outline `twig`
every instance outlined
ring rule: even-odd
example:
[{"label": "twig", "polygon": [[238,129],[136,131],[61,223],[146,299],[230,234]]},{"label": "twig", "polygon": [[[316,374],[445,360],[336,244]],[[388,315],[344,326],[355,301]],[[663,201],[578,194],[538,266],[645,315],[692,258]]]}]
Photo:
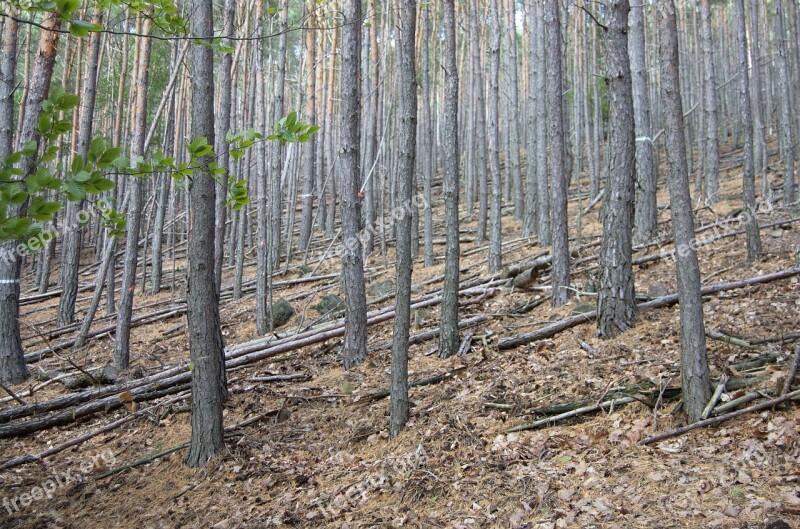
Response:
[{"label": "twig", "polygon": [[530,430],[565,419],[580,415],[594,412],[617,405],[630,403],[639,400],[633,397],[625,397],[619,399],[607,401],[597,405],[593,405],[580,408],[563,413],[559,415],[553,416],[538,420],[532,423],[522,425],[509,429],[508,433]]},{"label": "twig", "polygon": [[0,384],[0,388],[1,388],[5,391],[16,401],[21,405],[26,405],[26,402],[19,397],[16,393],[5,385],[1,383]]},{"label": "twig", "polygon": [[795,355],[794,360],[789,369],[787,378],[784,383],[784,386],[781,392],[781,397],[787,394],[796,375],[800,364],[800,346],[795,347]]},{"label": "twig", "polygon": [[707,426],[712,426],[748,413],[756,412],[771,408],[773,406],[800,397],[800,390],[796,390],[792,392],[777,398],[769,400],[753,406],[727,414],[703,420],[666,432],[643,439],[637,444],[646,445],[666,439],[677,436],[695,429]]},{"label": "twig", "polygon": [[725,389],[725,387],[729,378],[727,375],[723,374],[717,387],[711,398],[701,415],[701,419],[707,419],[716,405]]}]

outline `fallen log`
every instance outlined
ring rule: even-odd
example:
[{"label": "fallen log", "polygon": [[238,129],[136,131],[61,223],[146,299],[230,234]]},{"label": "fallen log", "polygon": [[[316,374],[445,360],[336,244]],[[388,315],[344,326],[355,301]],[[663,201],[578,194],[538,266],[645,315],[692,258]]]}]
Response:
[{"label": "fallen log", "polygon": [[[52,413],[23,422],[18,422],[0,426],[0,438],[12,437],[27,434],[47,428],[67,424],[85,416],[104,410],[116,409],[123,404],[117,394],[129,391],[137,403],[177,392],[188,387],[192,377],[186,362],[161,373],[119,386],[112,386],[59,398],[52,401],[21,406],[0,412],[0,422],[22,418],[34,414],[57,411],[76,404],[85,403],[59,413]],[[283,353],[343,336],[344,324],[328,327],[328,331],[315,330],[305,333],[303,338],[294,337],[268,344],[261,342],[252,348],[245,347],[226,354],[226,369],[231,369],[273,357]],[[379,312],[367,320],[367,324],[371,325],[392,319],[395,313],[393,309]],[[492,295],[496,290],[489,288],[472,288],[458,292],[462,297],[477,294]],[[441,296],[411,305],[412,309],[435,305],[441,302]],[[486,285],[500,283],[504,281],[492,281]],[[465,300],[462,304],[469,304],[476,301]]]},{"label": "fallen log", "polygon": [[586,406],[568,411],[559,415],[551,416],[536,421],[532,423],[522,425],[509,429],[507,433],[511,433],[535,429],[541,426],[552,424],[560,420],[569,418],[610,408],[616,405],[620,405],[638,401],[639,399],[635,397],[621,397],[623,398],[609,400],[599,404]]},{"label": "fallen log", "polygon": [[[539,340],[551,337],[567,329],[595,320],[597,316],[596,311],[591,311],[563,319],[535,331],[518,336],[500,340],[498,346],[500,350],[510,349]],[[767,283],[792,277],[800,274],[800,267],[795,267],[783,271],[754,277],[738,281],[716,283],[701,288],[702,295],[708,295],[743,288],[754,285]],[[636,309],[643,310],[667,307],[677,304],[679,300],[678,294],[670,294],[644,303],[638,304]]]},{"label": "fallen log", "polygon": [[646,445],[680,435],[695,429],[718,424],[723,422],[746,414],[765,410],[787,401],[792,400],[800,399],[800,390],[796,390],[792,392],[777,398],[771,399],[753,406],[726,414],[703,420],[666,432],[651,436],[639,441],[639,445]]}]

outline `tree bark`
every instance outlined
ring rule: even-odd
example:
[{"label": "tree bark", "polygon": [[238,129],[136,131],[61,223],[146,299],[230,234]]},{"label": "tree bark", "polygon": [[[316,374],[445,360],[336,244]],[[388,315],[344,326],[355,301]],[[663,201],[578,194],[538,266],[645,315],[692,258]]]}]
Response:
[{"label": "tree bark", "polygon": [[[130,359],[130,329],[135,291],[138,256],[138,245],[141,222],[143,183],[142,177],[133,177],[130,186],[130,194],[126,220],[125,255],[118,312],[116,326],[114,357],[114,366],[121,370],[128,368]],[[138,158],[144,156],[144,145],[146,130],[147,106],[147,92],[149,84],[150,55],[152,39],[143,37],[139,43],[138,63],[133,107],[134,125],[131,141],[131,164],[138,165]],[[147,16],[142,25],[142,33],[148,36],[153,24],[152,18]]]},{"label": "tree bark", "polygon": [[341,141],[340,158],[342,181],[341,194],[342,236],[345,247],[342,259],[346,300],[346,326],[343,350],[343,364],[345,369],[349,369],[361,363],[366,357],[366,300],[362,250],[362,243],[360,239],[361,207],[359,196],[361,173],[359,165],[360,148],[361,48],[361,33],[362,13],[360,0],[344,0],[343,5],[344,23],[341,52],[342,56],[341,90],[342,98]]},{"label": "tree bark", "polygon": [[[189,272],[187,293],[188,327],[192,379],[191,440],[186,462],[191,467],[202,466],[223,447],[223,404],[227,397],[223,343],[219,315],[219,299],[215,282],[214,258],[215,206],[215,184],[209,165],[213,158],[207,156],[199,160],[200,167],[194,171],[189,184],[189,235],[188,266]],[[191,138],[207,138],[209,145],[214,145],[214,83],[213,52],[208,42],[194,42],[191,51]],[[213,0],[193,0],[190,21],[192,35],[205,37],[213,35]]]},{"label": "tree bark", "polygon": [[545,53],[547,76],[546,93],[549,123],[548,147],[550,156],[549,171],[551,206],[551,217],[553,268],[552,278],[553,304],[557,308],[567,302],[570,291],[567,204],[567,187],[569,180],[564,160],[565,156],[565,145],[563,113],[562,48],[560,2],[545,0],[544,5],[544,23],[547,39]]},{"label": "tree bark", "polygon": [[605,32],[605,58],[609,103],[609,174],[607,187],[602,241],[599,260],[598,333],[601,337],[612,337],[632,327],[634,323],[636,305],[632,267],[632,240],[635,177],[635,125],[630,62],[628,52],[628,13],[630,9],[629,0],[610,0],[607,6],[607,28]]},{"label": "tree bark", "polygon": [[752,262],[760,257],[761,251],[760,229],[758,223],[755,194],[754,128],[754,124],[750,93],[750,75],[747,62],[748,50],[746,30],[744,0],[733,0],[735,32],[736,46],[736,66],[740,78],[738,86],[742,128],[744,133],[743,158],[743,207],[748,216],[748,221],[745,225],[747,243],[748,261]]},{"label": "tree bark", "polygon": [[718,200],[719,157],[718,122],[718,106],[712,30],[711,23],[711,0],[700,0],[701,30],[701,40],[703,59],[703,110],[705,129],[705,135],[703,143],[703,181],[705,185],[705,195],[707,203],[714,203]]},{"label": "tree bark", "polygon": [[501,32],[500,17],[500,11],[498,7],[498,0],[490,0],[491,34],[488,115],[488,135],[490,166],[492,177],[491,212],[491,231],[488,269],[491,273],[499,271],[502,265],[502,230],[501,221],[502,195],[502,179],[500,165],[499,103],[500,97],[499,89]]},{"label": "tree bark", "polygon": [[459,345],[458,320],[459,262],[460,253],[459,240],[459,180],[458,101],[459,83],[457,67],[457,49],[455,31],[455,0],[443,0],[443,33],[444,45],[442,61],[445,72],[443,128],[442,134],[443,177],[446,235],[446,247],[444,277],[441,311],[441,327],[439,357],[447,358],[457,353]]},{"label": "tree bark", "polygon": [[788,50],[786,42],[786,34],[783,16],[782,0],[773,0],[774,17],[775,21],[775,37],[777,50],[776,66],[777,70],[778,121],[781,159],[783,164],[784,181],[783,185],[784,195],[783,199],[785,204],[792,204],[796,199],[794,171],[793,119],[791,115],[791,89],[789,77]]},{"label": "tree bark", "polygon": [[409,416],[408,377],[408,354],[409,344],[411,287],[413,265],[411,241],[412,233],[411,205],[413,198],[413,189],[416,155],[417,109],[415,53],[416,29],[416,0],[405,0],[401,2],[400,21],[400,76],[399,145],[398,198],[402,216],[397,222],[395,320],[394,318],[391,375],[391,395],[389,436],[394,439],[404,428]]},{"label": "tree bark", "polygon": [[651,241],[657,233],[657,205],[656,201],[657,183],[657,168],[651,124],[651,107],[649,93],[649,86],[645,47],[644,5],[636,1],[630,8],[628,37],[632,80],[636,143],[636,180],[635,211],[633,244],[642,244]]},{"label": "tree bark", "polygon": [[680,88],[679,59],[674,0],[656,0],[658,24],[661,39],[660,46],[661,77],[666,147],[668,163],[668,179],[674,238],[677,251],[676,269],[680,307],[681,337],[681,372],[685,409],[691,421],[698,421],[711,394],[709,370],[706,351],[699,269],[696,250],[692,242],[694,231],[689,183]]}]

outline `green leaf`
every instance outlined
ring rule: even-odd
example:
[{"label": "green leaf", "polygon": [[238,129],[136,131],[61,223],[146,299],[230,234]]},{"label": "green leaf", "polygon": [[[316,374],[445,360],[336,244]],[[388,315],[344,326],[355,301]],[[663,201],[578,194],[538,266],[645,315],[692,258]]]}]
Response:
[{"label": "green leaf", "polygon": [[38,123],[38,132],[43,135],[48,134],[50,130],[52,122],[50,115],[47,113],[42,113],[39,118]]},{"label": "green leaf", "polygon": [[78,105],[80,101],[80,97],[76,95],[72,94],[65,94],[58,98],[57,102],[58,106],[62,110],[69,110],[74,108]]}]

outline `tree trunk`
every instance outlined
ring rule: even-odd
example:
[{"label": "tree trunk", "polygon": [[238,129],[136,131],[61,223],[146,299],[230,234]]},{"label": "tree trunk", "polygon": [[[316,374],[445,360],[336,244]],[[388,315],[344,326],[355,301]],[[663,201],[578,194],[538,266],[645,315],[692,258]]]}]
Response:
[{"label": "tree trunk", "polygon": [[490,0],[490,16],[492,21],[491,26],[489,90],[488,111],[488,135],[490,166],[492,177],[491,226],[490,248],[488,262],[488,269],[490,273],[499,271],[502,265],[502,232],[501,219],[502,197],[502,179],[500,165],[499,103],[500,95],[499,89],[501,32],[500,17],[500,11],[498,7],[498,0]]},{"label": "tree trunk", "polygon": [[633,244],[643,244],[653,239],[657,233],[657,205],[656,201],[657,183],[657,166],[651,127],[651,111],[645,41],[644,18],[644,6],[637,1],[631,6],[629,20],[630,29],[628,37],[633,91],[633,99],[636,134],[636,184],[634,234]]},{"label": "tree trunk", "polygon": [[632,327],[634,323],[636,305],[632,267],[632,240],[635,175],[635,125],[630,64],[628,53],[628,12],[630,8],[629,0],[609,0],[607,15],[607,28],[605,32],[605,58],[609,103],[609,173],[604,210],[603,235],[599,260],[598,333],[601,337],[612,337]]},{"label": "tree trunk", "polygon": [[749,7],[750,33],[750,62],[752,85],[752,102],[754,137],[754,162],[756,175],[760,177],[762,182],[762,193],[764,199],[768,198],[769,184],[766,175],[768,160],[768,151],[766,143],[763,106],[764,80],[761,56],[761,50],[759,20],[759,0],[750,0]]},{"label": "tree trunk", "polygon": [[[313,135],[303,148],[303,176],[301,200],[301,211],[300,234],[298,244],[300,252],[306,252],[310,241],[313,225],[313,204],[314,182],[317,169],[316,165],[317,135]],[[315,124],[317,120],[316,107],[316,73],[318,68],[316,54],[316,48],[317,30],[308,30],[305,35],[306,73],[306,104],[305,121],[310,124]],[[308,10],[313,13],[315,9],[315,4],[314,0],[309,0]],[[316,19],[312,14],[310,20],[312,27]]]},{"label": "tree trunk", "polygon": [[[19,328],[19,289],[20,264],[15,241],[0,242],[0,384],[17,384],[27,379],[29,375],[25,363]],[[14,115],[14,95],[16,84],[16,66],[18,23],[10,17],[4,17],[0,22],[2,30],[2,41],[0,49],[0,160],[5,160],[13,151]]]},{"label": "tree trunk", "polygon": [[[483,66],[481,58],[481,40],[477,22],[479,18],[478,16],[469,16],[473,39],[471,43],[473,78],[471,90],[475,95],[476,110],[474,127],[475,143],[475,169],[478,185],[478,211],[476,245],[485,242],[487,225],[488,209],[487,146],[486,129],[486,107],[484,89]],[[478,10],[476,0],[470,0],[471,12],[477,14]]]},{"label": "tree trunk", "polygon": [[[221,54],[219,65],[219,80],[220,92],[215,151],[218,157],[218,164],[220,168],[225,169],[226,173],[222,178],[222,183],[218,184],[216,189],[214,273],[217,290],[221,289],[224,254],[224,245],[227,216],[226,197],[228,189],[228,179],[231,172],[231,162],[226,134],[231,130],[232,81],[233,53]],[[231,46],[231,41],[226,36],[233,35],[235,22],[235,0],[224,0],[223,11],[222,46]]]},{"label": "tree trunk", "polygon": [[677,252],[676,270],[680,308],[681,338],[681,375],[685,409],[691,421],[698,421],[710,396],[710,382],[705,340],[699,266],[695,247],[692,243],[694,228],[689,183],[680,88],[679,59],[674,0],[657,0],[657,17],[659,21],[661,76],[668,177],[674,239]]},{"label": "tree trunk", "polygon": [[460,255],[459,238],[459,181],[458,100],[459,84],[457,66],[457,57],[455,9],[455,0],[443,0],[443,53],[442,62],[445,72],[443,128],[442,133],[443,179],[445,211],[446,239],[444,278],[441,309],[441,328],[439,354],[441,358],[448,358],[458,351],[459,343],[458,320],[459,260]]},{"label": "tree trunk", "polygon": [[777,48],[777,78],[778,114],[780,149],[784,178],[783,186],[784,194],[783,200],[785,204],[792,204],[796,199],[794,171],[793,119],[791,115],[791,88],[789,78],[788,51],[786,41],[786,36],[782,5],[782,0],[773,0],[772,4],[774,9],[775,27],[775,36]]},{"label": "tree trunk", "polygon": [[[219,299],[214,277],[215,185],[209,165],[213,158],[206,156],[199,160],[200,167],[194,171],[189,184],[189,232],[187,301],[189,345],[192,365],[191,440],[186,462],[191,467],[202,466],[223,447],[223,404],[227,397],[225,376],[223,343],[219,315]],[[214,145],[214,85],[213,52],[209,42],[192,43],[191,58],[191,138],[205,137],[210,145]],[[213,36],[213,0],[193,0],[190,20],[191,32],[196,36]]]},{"label": "tree trunk", "polygon": [[342,105],[340,154],[341,174],[342,235],[345,248],[342,256],[346,302],[346,329],[343,350],[343,362],[345,370],[360,364],[366,357],[366,301],[362,251],[360,232],[361,210],[359,196],[361,173],[359,165],[360,136],[361,60],[361,31],[362,13],[360,0],[345,0],[343,4],[344,24],[341,49],[342,57],[341,93]]},{"label": "tree trunk", "polygon": [[420,144],[422,155],[421,163],[422,167],[421,174],[423,181],[424,196],[425,202],[423,206],[424,256],[424,263],[427,268],[434,265],[433,239],[432,188],[432,181],[435,174],[435,163],[433,153],[434,147],[433,120],[431,95],[430,48],[429,44],[431,37],[430,5],[422,9],[423,23],[422,48],[421,54],[422,112],[422,124],[421,128],[422,138]]},{"label": "tree trunk", "polygon": [[747,63],[748,50],[746,30],[744,0],[733,0],[736,48],[736,64],[740,79],[738,87],[742,129],[744,133],[743,158],[743,206],[747,216],[745,227],[747,238],[748,261],[752,262],[760,257],[761,251],[760,229],[758,223],[755,194],[754,130],[754,124],[750,94],[750,76]]},{"label": "tree trunk", "polygon": [[718,124],[718,107],[712,31],[711,22],[711,0],[700,0],[701,30],[701,35],[703,59],[703,106],[705,133],[703,144],[703,181],[705,185],[705,195],[707,203],[715,203],[718,199],[719,155]]},{"label": "tree trunk", "polygon": [[401,1],[400,26],[400,69],[399,150],[398,197],[403,216],[397,222],[395,316],[393,330],[390,419],[389,436],[394,439],[404,428],[409,416],[408,381],[408,354],[409,344],[411,287],[413,265],[411,244],[412,232],[411,208],[413,196],[416,151],[417,109],[415,51],[416,29],[416,0]]},{"label": "tree trunk", "polygon": [[[28,378],[19,330],[19,311],[21,256],[14,247],[14,243],[5,243],[0,246],[0,314],[0,380],[4,383],[20,383]],[[16,143],[22,147],[30,142],[39,143],[38,121],[42,111],[42,105],[49,92],[57,51],[61,20],[58,15],[46,14],[42,23],[42,29],[37,52],[34,59],[32,75],[25,78],[30,80],[21,110],[19,136]],[[13,106],[15,86],[16,42],[17,26],[5,16],[3,22],[2,53],[0,60],[0,79],[4,80],[0,93],[1,115],[10,119],[2,119],[2,127],[13,124]],[[35,170],[34,159],[25,157],[21,166],[23,178]],[[10,141],[11,130],[4,128],[2,134],[4,143]],[[26,203],[18,209],[19,217],[26,214]],[[3,145],[0,149],[9,148],[9,155],[11,150],[9,145]]]},{"label": "tree trunk", "polygon": [[565,163],[565,144],[563,114],[563,88],[561,55],[562,51],[560,2],[544,1],[544,23],[546,30],[546,59],[547,79],[546,92],[549,123],[548,145],[550,158],[549,173],[551,200],[552,251],[553,259],[552,287],[553,291],[553,304],[556,308],[566,303],[569,297],[570,291],[567,204],[567,188],[569,180]]},{"label": "tree trunk", "polygon": [[[130,187],[130,193],[127,216],[124,267],[122,277],[120,299],[116,325],[114,359],[114,366],[121,370],[128,368],[130,359],[130,325],[132,316],[138,258],[138,244],[142,210],[143,181],[141,177],[133,177]],[[136,88],[133,106],[134,126],[131,141],[131,164],[138,165],[137,159],[144,155],[144,145],[146,130],[147,106],[147,94],[149,79],[149,64],[152,39],[143,37],[139,42],[138,65],[136,79]],[[142,33],[148,35],[153,23],[151,17],[145,17],[142,27]]]}]

